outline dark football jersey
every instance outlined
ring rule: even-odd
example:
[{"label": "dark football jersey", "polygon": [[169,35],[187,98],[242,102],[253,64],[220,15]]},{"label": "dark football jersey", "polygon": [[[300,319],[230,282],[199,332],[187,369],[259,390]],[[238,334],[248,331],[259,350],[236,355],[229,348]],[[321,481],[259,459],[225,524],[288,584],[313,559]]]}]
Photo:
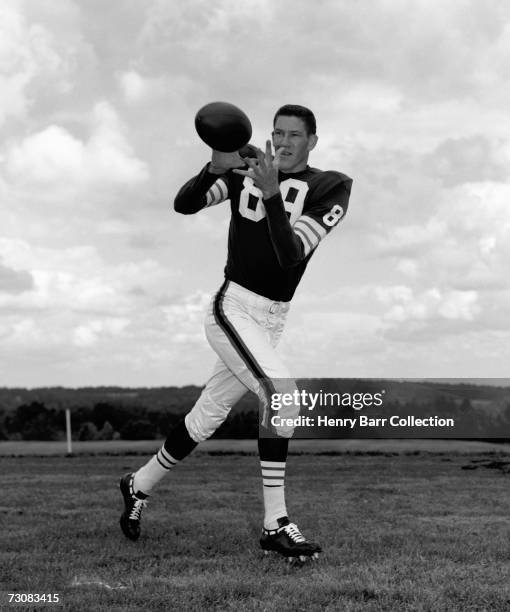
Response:
[{"label": "dark football jersey", "polygon": [[348,176],[336,171],[323,171],[309,167],[300,172],[289,174],[279,173],[280,193],[286,213],[300,249],[299,256],[291,266],[281,266],[271,235],[262,194],[250,178],[229,171],[221,175],[209,174],[206,166],[201,172],[182,187],[176,198],[175,207],[179,212],[192,213],[230,199],[231,219],[229,231],[227,263],[225,269],[226,278],[258,294],[276,301],[290,301],[318,244],[338,223],[346,215],[352,182]]}]

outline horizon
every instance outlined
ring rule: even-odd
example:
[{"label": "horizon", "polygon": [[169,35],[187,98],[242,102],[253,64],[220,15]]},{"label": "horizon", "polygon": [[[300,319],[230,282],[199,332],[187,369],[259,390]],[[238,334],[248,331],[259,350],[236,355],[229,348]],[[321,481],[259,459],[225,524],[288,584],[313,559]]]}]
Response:
[{"label": "horizon", "polygon": [[[321,377],[299,377],[295,380],[354,380],[376,382],[381,381],[398,382],[402,383],[407,382],[417,383],[424,382],[438,384],[486,386],[502,387],[500,388],[510,387],[510,379],[500,378],[424,378],[420,379],[414,378],[387,378],[381,377],[371,378],[361,378],[355,377],[343,378]],[[154,389],[193,387],[203,387],[205,383],[199,384],[172,385],[150,386],[130,386],[108,385],[88,385],[80,387],[68,387],[60,385],[56,385],[36,387],[17,387],[1,386],[0,390],[21,390],[34,391],[44,389],[53,389],[76,390],[90,389],[109,388],[125,390]]]}]

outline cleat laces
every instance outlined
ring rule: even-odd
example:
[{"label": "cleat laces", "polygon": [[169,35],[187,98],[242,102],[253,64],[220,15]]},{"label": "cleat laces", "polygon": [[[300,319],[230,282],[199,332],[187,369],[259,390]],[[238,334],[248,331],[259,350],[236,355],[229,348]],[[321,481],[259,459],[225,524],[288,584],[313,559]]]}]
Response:
[{"label": "cleat laces", "polygon": [[293,522],[288,524],[281,529],[286,532],[292,540],[296,543],[303,543],[306,541],[300,532],[297,526]]},{"label": "cleat laces", "polygon": [[144,500],[136,499],[133,503],[133,507],[129,515],[129,520],[133,520],[137,521],[140,520],[143,508],[146,506],[147,502]]}]

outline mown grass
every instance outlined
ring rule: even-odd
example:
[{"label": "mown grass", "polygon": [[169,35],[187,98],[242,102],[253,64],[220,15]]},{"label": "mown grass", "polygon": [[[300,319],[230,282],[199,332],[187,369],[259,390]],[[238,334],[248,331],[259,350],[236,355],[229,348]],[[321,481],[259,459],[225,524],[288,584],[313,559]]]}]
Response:
[{"label": "mown grass", "polygon": [[[143,535],[136,544],[125,539],[117,526],[122,504],[118,488],[119,475],[142,464],[140,456],[0,458],[1,578],[0,592],[55,592],[61,595],[59,610],[238,610],[443,611],[510,610],[509,475],[499,470],[483,469],[484,458],[454,454],[296,455],[289,457],[287,476],[287,506],[304,533],[321,542],[325,551],[318,563],[291,569],[279,558],[264,558],[258,548],[262,509],[258,463],[256,455],[214,455],[197,453],[178,466],[161,485],[146,510]],[[3,598],[0,609],[10,609]],[[39,609],[58,608],[53,604]]]}]

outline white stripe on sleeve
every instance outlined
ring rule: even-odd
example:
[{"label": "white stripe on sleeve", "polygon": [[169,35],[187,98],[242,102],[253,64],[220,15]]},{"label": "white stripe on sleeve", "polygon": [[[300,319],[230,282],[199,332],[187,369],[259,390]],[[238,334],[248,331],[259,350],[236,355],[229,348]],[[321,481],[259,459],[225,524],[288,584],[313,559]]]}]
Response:
[{"label": "white stripe on sleeve", "polygon": [[214,206],[228,199],[228,191],[227,186],[224,180],[220,178],[211,186],[206,195],[206,207]]},{"label": "white stripe on sleeve", "polygon": [[301,240],[304,246],[304,248],[305,256],[309,254],[313,247],[313,245],[309,238],[307,236],[299,227],[297,229],[294,225],[294,230]]},{"label": "white stripe on sleeve", "polygon": [[327,231],[316,221],[312,218],[306,215],[303,215],[295,222],[294,229],[301,239],[305,248],[305,255],[307,255],[319,244],[320,240],[327,235]]}]

